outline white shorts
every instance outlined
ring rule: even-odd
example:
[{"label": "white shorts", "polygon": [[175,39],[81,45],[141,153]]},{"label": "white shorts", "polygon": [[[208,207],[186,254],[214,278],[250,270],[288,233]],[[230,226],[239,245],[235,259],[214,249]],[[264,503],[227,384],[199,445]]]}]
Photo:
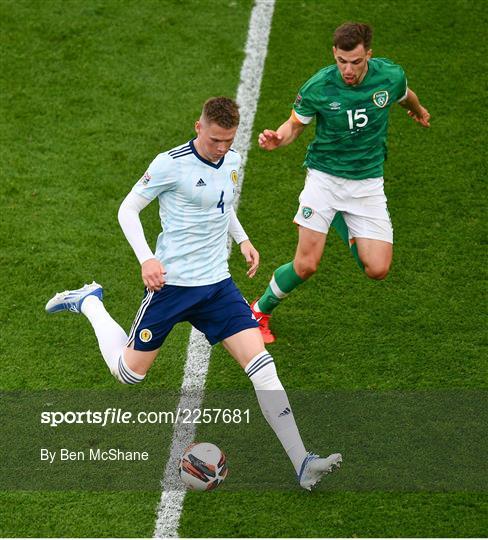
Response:
[{"label": "white shorts", "polygon": [[326,234],[336,213],[341,211],[349,231],[349,238],[362,238],[375,239],[393,243],[393,230],[387,207],[387,201],[384,191],[384,181],[382,177],[362,180],[351,180],[338,177],[313,169],[308,169],[304,187],[299,198],[300,205],[293,221],[306,228]]}]

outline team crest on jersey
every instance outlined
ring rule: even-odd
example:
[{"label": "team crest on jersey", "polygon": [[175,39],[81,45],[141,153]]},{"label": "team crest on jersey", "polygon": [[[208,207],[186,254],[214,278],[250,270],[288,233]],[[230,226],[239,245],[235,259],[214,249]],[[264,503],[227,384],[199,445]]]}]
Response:
[{"label": "team crest on jersey", "polygon": [[140,340],[145,343],[149,342],[152,338],[152,332],[148,329],[144,329],[140,331],[139,336]]},{"label": "team crest on jersey", "polygon": [[143,185],[147,185],[151,179],[151,176],[147,170],[141,179]]},{"label": "team crest on jersey", "polygon": [[231,175],[232,182],[235,184],[233,185],[237,185],[238,181],[238,172],[236,170],[232,170]]},{"label": "team crest on jersey", "polygon": [[310,207],[303,207],[302,210],[302,214],[305,219],[307,219],[311,218],[314,212]]},{"label": "team crest on jersey", "polygon": [[383,108],[388,104],[389,98],[389,94],[387,90],[382,90],[374,93],[373,98],[372,98],[375,105],[381,108]]}]

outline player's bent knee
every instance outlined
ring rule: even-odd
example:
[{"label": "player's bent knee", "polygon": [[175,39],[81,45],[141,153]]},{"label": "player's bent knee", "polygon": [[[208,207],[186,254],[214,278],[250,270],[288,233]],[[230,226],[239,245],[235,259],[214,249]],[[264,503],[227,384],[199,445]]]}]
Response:
[{"label": "player's bent knee", "polygon": [[135,371],[128,366],[123,352],[119,358],[117,364],[111,372],[118,381],[123,384],[136,384],[141,382],[144,380],[146,372],[142,373],[142,374]]},{"label": "player's bent knee", "polygon": [[387,276],[389,272],[390,266],[388,265],[384,265],[386,266],[366,266],[365,268],[365,272],[367,276],[371,279],[378,280],[384,280]]},{"label": "player's bent knee", "polygon": [[312,259],[301,260],[295,261],[294,265],[296,273],[301,279],[305,280],[309,278],[318,270],[319,262]]}]

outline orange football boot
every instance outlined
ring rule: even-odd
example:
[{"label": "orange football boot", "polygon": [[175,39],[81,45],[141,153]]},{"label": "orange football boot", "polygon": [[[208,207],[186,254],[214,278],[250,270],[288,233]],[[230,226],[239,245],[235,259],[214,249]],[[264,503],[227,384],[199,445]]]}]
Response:
[{"label": "orange football boot", "polygon": [[271,314],[266,314],[255,310],[254,307],[257,301],[256,299],[250,306],[251,309],[259,325],[259,328],[265,344],[270,344],[275,342],[276,338],[273,334],[269,326]]}]

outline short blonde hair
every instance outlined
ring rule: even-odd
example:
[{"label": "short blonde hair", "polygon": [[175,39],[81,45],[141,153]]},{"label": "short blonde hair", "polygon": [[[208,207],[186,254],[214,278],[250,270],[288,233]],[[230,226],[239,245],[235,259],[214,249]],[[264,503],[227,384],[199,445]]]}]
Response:
[{"label": "short blonde hair", "polygon": [[202,112],[202,117],[209,122],[213,122],[222,127],[228,129],[238,126],[240,118],[239,109],[237,103],[231,98],[221,96],[219,97],[213,97],[208,99],[204,104]]}]

